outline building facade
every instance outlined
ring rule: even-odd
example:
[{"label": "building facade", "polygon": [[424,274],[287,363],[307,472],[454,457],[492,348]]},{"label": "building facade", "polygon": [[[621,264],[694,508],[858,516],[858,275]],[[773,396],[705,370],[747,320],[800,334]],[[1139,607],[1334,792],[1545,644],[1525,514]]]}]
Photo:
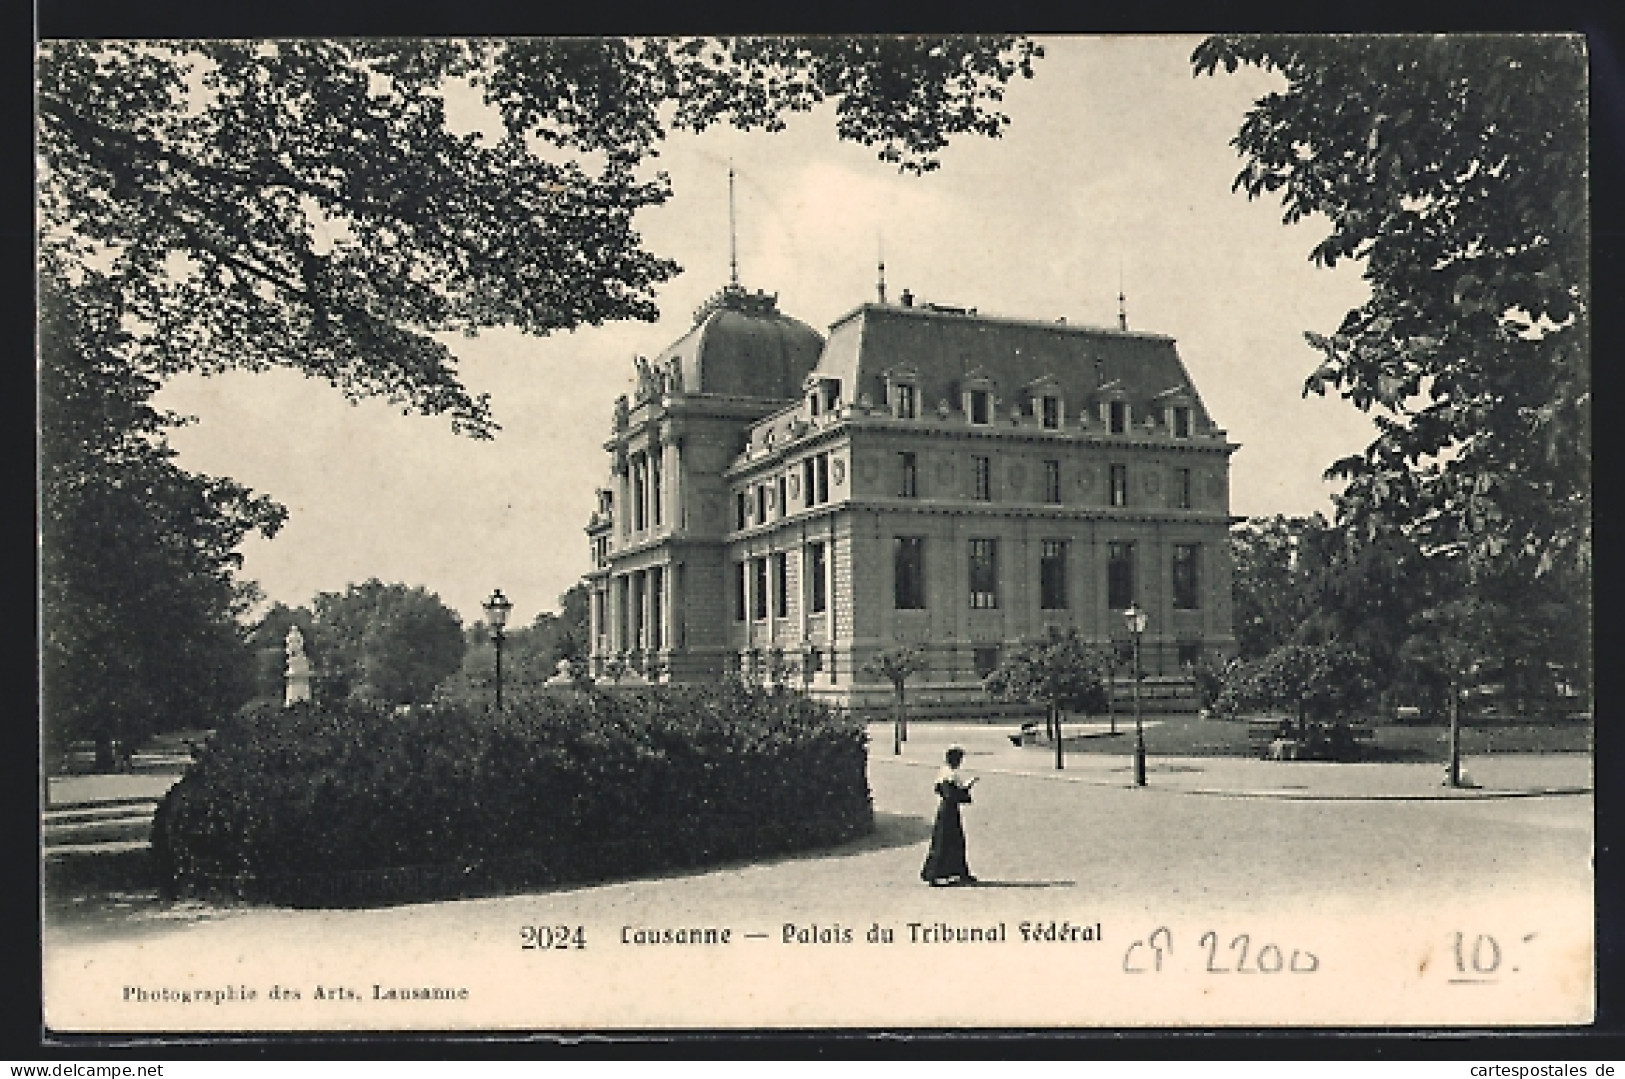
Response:
[{"label": "building facade", "polygon": [[1071,626],[1100,644],[1126,644],[1125,608],[1136,604],[1149,615],[1141,661],[1149,675],[1174,679],[1202,657],[1231,655],[1228,464],[1235,446],[1209,416],[1170,338],[1157,334],[979,315],[973,310],[903,302],[862,304],[832,324],[827,339],[778,311],[775,298],[729,286],[700,309],[693,330],[651,362],[639,360],[638,393],[616,404],[610,478],[587,530],[592,546],[592,670],[600,677],[631,668],[661,680],[694,681],[736,672],[750,678],[791,678],[836,703],[867,704],[888,698],[891,685],[864,670],[878,654],[904,644],[921,647],[929,665],[909,683],[918,699],[982,699],[981,679],[1010,647]]}]

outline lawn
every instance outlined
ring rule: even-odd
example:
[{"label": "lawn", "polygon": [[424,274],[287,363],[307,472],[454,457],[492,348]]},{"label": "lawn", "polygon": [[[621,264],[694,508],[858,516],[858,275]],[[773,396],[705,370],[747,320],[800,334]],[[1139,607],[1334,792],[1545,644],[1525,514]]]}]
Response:
[{"label": "lawn", "polygon": [[[1499,719],[1462,726],[1461,749],[1464,755],[1549,752],[1592,752],[1592,723],[1578,720],[1523,721],[1515,719]],[[1252,756],[1259,750],[1250,742],[1246,720],[1201,719],[1193,715],[1157,716],[1145,730],[1148,753],[1175,756]],[[1362,759],[1381,761],[1443,761],[1447,755],[1448,727],[1441,725],[1411,724],[1383,724],[1374,726],[1375,739],[1362,745]],[[1118,717],[1118,736],[1068,737],[1065,744],[1068,752],[1130,755],[1134,744],[1132,718]],[[1035,751],[1049,752],[1048,746],[1030,747]]]}]

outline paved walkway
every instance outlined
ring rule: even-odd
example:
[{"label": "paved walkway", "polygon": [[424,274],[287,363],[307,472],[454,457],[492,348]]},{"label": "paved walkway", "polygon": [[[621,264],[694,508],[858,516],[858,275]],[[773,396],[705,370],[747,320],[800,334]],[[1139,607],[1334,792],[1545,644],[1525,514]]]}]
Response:
[{"label": "paved walkway", "polygon": [[[1270,761],[1236,757],[1147,757],[1147,785],[1194,795],[1314,800],[1415,800],[1529,797],[1587,794],[1593,790],[1592,760],[1588,754],[1507,754],[1464,758],[1463,768],[1471,787],[1445,787],[1443,765],[1435,763]],[[1132,785],[1131,733],[1122,735],[1123,754],[1066,753],[1063,769],[1056,771],[1052,746],[1041,744],[1016,747],[1009,741],[1012,729],[981,724],[919,723],[910,726],[910,737],[900,758],[892,753],[893,737],[890,723],[870,725],[871,759],[934,768],[941,766],[944,749],[956,742],[966,748],[968,772],[1039,776],[1059,781],[1117,787]],[[1067,724],[1066,737],[1105,733],[1106,724]]]}]

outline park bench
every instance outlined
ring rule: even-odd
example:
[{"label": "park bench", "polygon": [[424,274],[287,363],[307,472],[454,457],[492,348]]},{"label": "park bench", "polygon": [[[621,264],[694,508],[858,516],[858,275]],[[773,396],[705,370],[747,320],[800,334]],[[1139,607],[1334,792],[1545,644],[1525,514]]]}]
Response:
[{"label": "park bench", "polygon": [[[1269,759],[1290,760],[1306,758],[1307,743],[1294,729],[1295,722],[1292,717],[1278,715],[1248,718],[1249,743],[1255,755]],[[1375,730],[1364,723],[1343,723],[1341,728],[1355,745],[1372,742],[1375,737]]]}]

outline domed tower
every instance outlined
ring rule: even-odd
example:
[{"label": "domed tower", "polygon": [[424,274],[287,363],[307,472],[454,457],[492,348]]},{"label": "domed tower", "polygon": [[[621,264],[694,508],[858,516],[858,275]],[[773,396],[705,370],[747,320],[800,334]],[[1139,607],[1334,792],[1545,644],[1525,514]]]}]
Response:
[{"label": "domed tower", "polygon": [[685,681],[716,676],[724,669],[724,536],[732,526],[725,472],[744,447],[752,423],[797,401],[822,352],[824,338],[812,327],[779,311],[776,295],[728,284],[699,307],[690,330],[651,360],[636,358],[636,392],[615,401],[612,436],[603,444],[611,459],[611,475],[588,526],[594,564],[590,574],[592,672],[598,678],[636,677]]}]

